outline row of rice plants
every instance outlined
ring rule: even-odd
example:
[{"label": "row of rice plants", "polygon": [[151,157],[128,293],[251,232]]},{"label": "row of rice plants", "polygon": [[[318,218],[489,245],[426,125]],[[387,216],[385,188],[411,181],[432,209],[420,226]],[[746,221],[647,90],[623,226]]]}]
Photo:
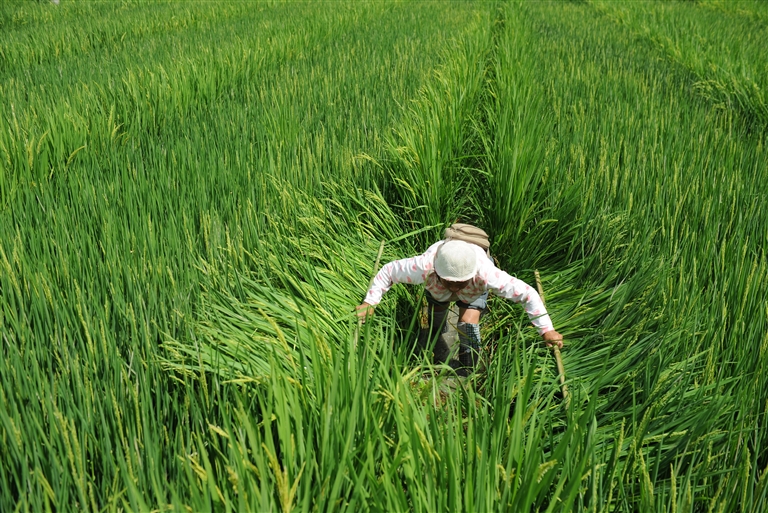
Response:
[{"label": "row of rice plants", "polygon": [[449,60],[423,88],[416,99],[408,106],[405,118],[388,142],[389,151],[382,163],[385,172],[384,193],[398,206],[401,217],[413,227],[438,226],[419,240],[427,246],[440,232],[447,219],[477,220],[475,193],[481,171],[475,163],[479,155],[474,154],[476,127],[485,85],[487,55],[491,48],[491,25],[493,12],[489,10],[482,21],[484,29],[475,33],[475,37],[463,39],[461,43],[445,50]]},{"label": "row of rice plants", "polygon": [[689,71],[697,79],[691,86],[720,109],[734,110],[757,124],[756,129],[763,131],[768,123],[768,101],[765,94],[768,89],[768,62],[764,49],[764,42],[768,36],[768,11],[760,4],[733,2],[722,4],[703,4],[680,2],[660,2],[621,4],[596,1],[594,7],[613,21],[627,26],[638,40],[645,40],[660,48],[668,59]]},{"label": "row of rice plants", "polygon": [[521,237],[511,233],[502,248],[510,262],[553,268],[551,288],[564,290],[549,300],[556,324],[561,321],[564,333],[578,335],[564,355],[569,375],[587,391],[596,393],[597,451],[609,450],[616,439],[624,441],[601,455],[607,473],[593,472],[580,501],[599,510],[620,507],[660,511],[698,507],[759,509],[765,505],[767,455],[764,438],[758,429],[766,413],[765,381],[758,368],[766,361],[765,278],[768,267],[763,247],[766,212],[761,202],[766,164],[763,136],[731,111],[714,109],[694,92],[692,75],[658,58],[657,47],[638,42],[584,4],[538,4],[518,5],[516,15],[507,17],[511,33],[507,47],[500,45],[494,96],[517,115],[489,116],[491,131],[486,139],[491,175],[503,165],[514,165],[514,137],[503,132],[541,134],[528,142],[527,150],[540,155],[530,192],[513,208],[506,188],[490,187],[488,218],[501,220],[517,211],[528,218]]},{"label": "row of rice plants", "polygon": [[[169,2],[135,2],[103,3],[92,5],[70,2],[53,9],[42,2],[11,0],[0,7],[0,19],[2,24],[4,44],[0,53],[0,76],[7,79],[30,73],[34,76],[34,68],[39,65],[52,65],[84,58],[88,59],[98,55],[113,55],[134,47],[143,40],[157,37],[163,34],[178,36],[188,31],[237,21],[250,11],[259,9],[259,5],[223,4],[216,6],[204,3],[195,3],[182,6]],[[68,67],[63,66],[59,69],[63,76]]]},{"label": "row of rice plants", "polygon": [[[196,462],[217,431],[209,429],[234,415],[234,391],[212,379],[172,378],[160,368],[158,342],[172,337],[196,345],[189,321],[200,312],[200,280],[211,270],[200,262],[217,262],[219,252],[233,259],[226,264],[258,269],[244,251],[232,252],[229,247],[247,248],[260,258],[281,253],[279,245],[260,247],[263,236],[285,221],[294,200],[280,189],[283,181],[310,193],[321,189],[321,177],[353,177],[369,169],[352,157],[364,150],[373,154],[382,135],[440,58],[437,49],[463,30],[474,15],[472,5],[436,6],[423,4],[377,3],[374,7],[346,4],[332,13],[319,5],[238,5],[226,23],[206,12],[219,4],[199,4],[200,23],[170,36],[136,28],[137,37],[105,51],[41,60],[27,75],[4,78],[2,99],[2,219],[0,233],[2,360],[2,437],[8,449],[0,467],[2,509],[44,510],[48,507],[90,509],[122,507],[138,510],[185,504],[197,509],[233,490],[225,472],[209,478]],[[146,7],[153,10],[152,24],[173,16],[172,4],[158,2],[125,13],[125,26],[149,24]],[[33,45],[25,35],[10,31],[3,34],[6,49]],[[91,4],[93,17],[80,26],[98,31],[100,15],[112,16],[101,4]],[[270,487],[264,505],[275,500]]]},{"label": "row of rice plants", "polygon": [[[5,165],[11,169],[0,181],[3,202],[21,180],[38,183],[62,174],[76,161],[126,145],[135,149],[142,139],[130,137],[132,131],[153,133],[162,141],[164,130],[183,131],[192,146],[199,147],[205,142],[188,137],[198,132],[202,116],[208,115],[203,106],[221,103],[241,106],[227,136],[248,138],[247,152],[210,158],[209,166],[219,165],[222,158],[241,166],[247,160],[274,161],[278,167],[299,167],[294,163],[314,158],[333,159],[328,164],[340,169],[351,157],[350,150],[305,155],[301,153],[318,145],[331,144],[339,134],[330,132],[319,106],[343,109],[358,103],[364,105],[365,114],[355,126],[361,146],[380,137],[371,127],[398,110],[378,108],[421,80],[422,71],[412,55],[441,46],[440,42],[421,37],[388,39],[386,31],[371,37],[387,52],[360,45],[350,48],[339,57],[353,62],[368,53],[368,66],[355,68],[346,79],[332,80],[330,61],[314,48],[325,41],[327,51],[344,48],[356,37],[321,17],[310,21],[301,17],[279,23],[254,7],[246,18],[217,25],[203,24],[189,28],[189,37],[179,38],[173,33],[125,41],[116,55],[108,49],[101,54],[100,66],[94,66],[90,54],[57,63],[59,72],[50,73],[50,66],[34,66],[24,75],[10,78],[3,87],[2,113],[8,120],[8,130],[3,132],[0,147]],[[155,146],[164,151],[163,157],[174,170],[185,165],[177,161],[190,155],[187,146],[164,143]],[[382,86],[377,97],[361,98],[362,85],[372,77],[403,76],[403,80]],[[11,33],[7,45],[11,49],[31,45],[25,38]],[[398,15],[405,28],[419,23],[419,18],[401,10]],[[302,94],[302,80],[318,83],[314,96]],[[354,9],[346,12],[346,19],[356,19],[364,15]],[[282,139],[266,140],[264,134],[283,134]],[[217,46],[202,44],[209,40],[223,41]],[[306,31],[306,23],[314,23],[314,30]],[[319,76],[328,77],[319,88]],[[251,132],[236,129],[245,124]],[[88,106],[86,111],[77,110],[80,105]],[[237,176],[248,176],[238,168]],[[310,76],[297,73],[301,68]],[[255,88],[256,83],[270,86]]]}]

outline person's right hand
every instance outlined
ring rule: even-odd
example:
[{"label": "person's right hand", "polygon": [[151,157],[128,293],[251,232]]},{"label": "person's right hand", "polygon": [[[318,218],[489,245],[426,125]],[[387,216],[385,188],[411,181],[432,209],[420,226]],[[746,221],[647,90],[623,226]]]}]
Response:
[{"label": "person's right hand", "polygon": [[372,314],[374,310],[373,306],[365,302],[361,303],[363,304],[357,306],[356,308],[358,319],[361,323],[364,323],[368,315]]}]

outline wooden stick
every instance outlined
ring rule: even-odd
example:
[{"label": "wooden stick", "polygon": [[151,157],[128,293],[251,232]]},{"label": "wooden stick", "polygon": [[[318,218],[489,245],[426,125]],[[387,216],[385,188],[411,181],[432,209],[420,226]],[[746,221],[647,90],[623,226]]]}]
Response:
[{"label": "wooden stick", "polygon": [[[569,395],[566,383],[565,382],[565,371],[559,348],[555,343],[552,346],[554,353],[559,374],[559,378],[561,386],[562,395],[567,407],[569,403]],[[544,303],[544,297],[542,284],[538,270],[535,270],[535,276],[538,293],[543,303]]]},{"label": "wooden stick", "polygon": [[378,252],[374,265],[373,272],[369,284],[368,291],[372,287],[375,277],[379,270],[379,266],[381,257],[383,253],[385,242],[386,241],[382,240]]},{"label": "wooden stick", "polygon": [[[377,256],[375,261],[372,275],[369,284],[368,289],[365,291],[367,292],[372,286],[379,269],[380,262],[383,252],[385,244],[385,240],[382,240],[379,248]],[[359,337],[359,333],[361,325],[363,324],[363,320],[358,319],[358,324],[353,336],[353,347],[356,349]]]}]

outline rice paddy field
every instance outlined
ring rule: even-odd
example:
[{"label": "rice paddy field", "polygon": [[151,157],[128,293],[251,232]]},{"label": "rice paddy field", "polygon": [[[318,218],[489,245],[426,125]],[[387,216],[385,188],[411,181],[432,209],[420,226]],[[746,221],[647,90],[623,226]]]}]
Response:
[{"label": "rice paddy field", "polygon": [[[768,134],[768,4],[762,1],[415,1],[333,2],[124,0],[120,2],[4,0],[0,10],[0,511],[177,511],[768,512]],[[422,252],[456,219],[486,228],[499,266],[531,284],[538,269],[555,327],[566,337],[562,353],[571,400],[562,398],[554,359],[518,305],[493,297],[482,327],[488,366],[457,386],[451,370],[414,351],[423,294],[417,287],[393,287],[370,321],[360,327],[354,313],[378,264]]]}]

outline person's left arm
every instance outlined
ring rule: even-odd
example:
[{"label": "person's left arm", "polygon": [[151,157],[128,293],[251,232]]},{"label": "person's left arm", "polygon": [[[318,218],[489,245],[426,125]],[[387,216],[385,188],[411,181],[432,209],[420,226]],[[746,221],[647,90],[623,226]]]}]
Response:
[{"label": "person's left arm", "polygon": [[550,317],[541,298],[535,289],[526,283],[497,268],[490,263],[481,267],[479,271],[480,276],[486,281],[488,288],[498,295],[505,298],[521,304],[524,308],[531,322],[537,330],[547,346],[555,345],[562,347],[562,336],[555,330]]}]

